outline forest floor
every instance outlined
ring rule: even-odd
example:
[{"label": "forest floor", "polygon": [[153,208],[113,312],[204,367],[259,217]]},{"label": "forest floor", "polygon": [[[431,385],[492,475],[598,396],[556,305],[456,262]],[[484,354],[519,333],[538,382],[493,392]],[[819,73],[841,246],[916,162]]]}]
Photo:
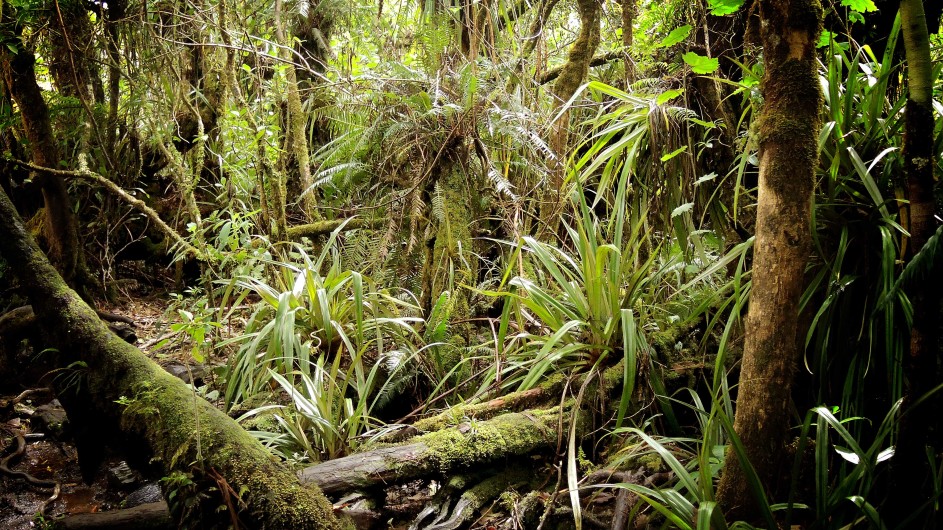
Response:
[{"label": "forest floor", "polygon": [[[0,472],[0,529],[21,530],[42,527],[43,517],[36,515],[45,507],[45,520],[80,514],[105,512],[160,501],[161,495],[157,481],[145,479],[128,467],[119,453],[108,454],[90,485],[82,480],[77,453],[64,412],[49,391],[38,391],[14,402],[24,388],[0,389],[0,456],[4,464],[16,445],[15,432],[25,435],[26,446],[23,454],[9,459],[8,466],[12,471],[24,471],[37,479],[58,481],[61,490],[57,498],[48,502],[53,488],[34,486],[6,472]],[[97,308],[106,312],[129,317],[134,321],[135,344],[169,372],[188,382],[193,379],[198,387],[212,378],[212,367],[226,361],[220,358],[207,359],[204,366],[194,362],[189,336],[178,324],[182,321],[178,298],[166,292],[136,286],[121,295],[116,303]],[[435,492],[445,486],[440,481],[423,479],[384,488],[386,513],[403,522],[405,528],[436,499]],[[467,520],[461,527],[480,528],[522,528],[519,514],[498,502],[478,507],[476,519]],[[601,527],[609,526],[598,521],[611,518],[617,492],[595,490],[586,501],[586,519]],[[551,462],[539,459],[532,461],[530,472],[551,482],[558,474]],[[241,327],[242,318],[233,318],[232,329],[219,330],[225,335]],[[358,501],[348,496],[338,500],[337,506],[353,505]],[[47,374],[37,383],[22,382],[32,387],[40,387]]]}]

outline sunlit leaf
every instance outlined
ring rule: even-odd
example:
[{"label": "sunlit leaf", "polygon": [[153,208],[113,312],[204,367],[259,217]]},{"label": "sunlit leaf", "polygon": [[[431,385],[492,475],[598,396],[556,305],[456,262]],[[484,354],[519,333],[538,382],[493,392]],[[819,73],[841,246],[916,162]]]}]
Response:
[{"label": "sunlit leaf", "polygon": [[706,174],[699,178],[694,182],[695,186],[708,182],[712,181],[717,178],[717,173],[713,172],[709,172],[711,173]]},{"label": "sunlit leaf", "polygon": [[893,457],[895,453],[895,447],[891,446],[883,450],[877,455],[876,460],[877,463],[883,462]]},{"label": "sunlit leaf", "polygon": [[873,12],[878,10],[876,4],[871,0],[841,0],[841,5],[849,8],[857,12]]},{"label": "sunlit leaf", "polygon": [[711,15],[720,16],[732,14],[738,11],[743,4],[745,0],[709,0],[708,5]]},{"label": "sunlit leaf", "polygon": [[716,71],[719,66],[719,60],[716,58],[712,58],[700,55],[694,52],[687,52],[682,57],[685,63],[686,63],[691,67],[693,72],[699,74],[710,74]]},{"label": "sunlit leaf", "polygon": [[660,47],[669,47],[681,42],[687,38],[691,30],[691,25],[683,25],[671,31],[657,46]]},{"label": "sunlit leaf", "polygon": [[687,150],[687,146],[682,146],[682,147],[664,155],[660,158],[662,162],[666,162],[679,155]]},{"label": "sunlit leaf", "polygon": [[815,47],[820,48],[828,46],[834,37],[834,35],[831,31],[823,30]]},{"label": "sunlit leaf", "polygon": [[853,464],[859,464],[860,462],[859,456],[853,451],[839,446],[835,447],[837,453],[844,459],[849,462]]},{"label": "sunlit leaf", "polygon": [[683,94],[683,90],[679,89],[674,89],[663,92],[657,96],[656,103],[659,105],[663,105],[669,101]]},{"label": "sunlit leaf", "polygon": [[671,214],[671,217],[674,218],[684,214],[685,213],[691,211],[693,208],[694,202],[689,202],[681,205],[674,209]]}]

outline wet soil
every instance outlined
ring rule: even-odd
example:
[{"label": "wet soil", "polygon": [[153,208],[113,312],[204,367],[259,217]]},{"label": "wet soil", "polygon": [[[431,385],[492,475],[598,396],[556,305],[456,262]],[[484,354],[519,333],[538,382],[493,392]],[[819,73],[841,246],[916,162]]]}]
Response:
[{"label": "wet soil", "polygon": [[[12,453],[16,445],[15,433],[22,433],[27,440],[25,454],[10,461],[9,468],[14,471],[23,471],[39,479],[56,480],[60,485],[60,495],[46,507],[44,516],[40,511],[53,492],[52,488],[35,487],[23,479],[0,472],[0,530],[23,530],[42,527],[43,522],[63,516],[104,511],[124,507],[129,494],[145,485],[141,478],[120,480],[111,469],[118,467],[122,459],[119,455],[107,456],[91,485],[82,481],[76,448],[71,440],[66,416],[50,392],[40,391],[22,400],[14,406],[0,406],[0,459]],[[97,309],[133,318],[135,323],[136,345],[140,347],[157,345],[159,337],[166,332],[169,324],[163,320],[168,298],[167,293],[154,293],[144,296],[126,297],[115,305],[101,306]],[[149,352],[150,356],[165,366],[177,362],[177,353],[165,347],[162,352]],[[0,387],[0,405],[10,403],[23,388]]]},{"label": "wet soil", "polygon": [[[109,484],[108,473],[100,472],[93,483],[87,485],[82,481],[76,449],[67,438],[57,438],[53,428],[43,425],[35,411],[39,406],[52,403],[52,395],[36,399],[27,399],[17,405],[0,419],[0,442],[4,448],[3,455],[7,456],[15,445],[15,432],[19,430],[27,439],[25,454],[9,463],[11,470],[26,472],[38,479],[48,479],[60,482],[60,496],[46,507],[45,519],[54,518],[66,515],[101,511],[117,507],[129,492]],[[24,530],[38,527],[43,518],[39,513],[47,499],[53,494],[52,489],[30,485],[24,479],[0,474],[0,528],[11,530]],[[103,470],[118,465],[118,458],[110,458],[102,465]],[[15,396],[0,396],[0,401],[9,401]]]}]

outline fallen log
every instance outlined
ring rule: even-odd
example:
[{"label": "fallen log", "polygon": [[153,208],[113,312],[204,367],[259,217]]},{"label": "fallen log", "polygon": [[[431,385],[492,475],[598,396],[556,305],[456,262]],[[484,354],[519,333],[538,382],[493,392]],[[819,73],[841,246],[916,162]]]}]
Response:
[{"label": "fallen log", "polygon": [[[415,437],[408,444],[385,447],[332,460],[309,467],[298,473],[302,482],[314,482],[327,494],[368,488],[420,478],[437,478],[511,458],[520,457],[557,447],[561,408],[554,408],[529,412],[504,414],[487,421],[462,423],[456,427]],[[588,421],[587,414],[581,413],[577,415],[577,432],[581,433]],[[570,420],[570,407],[562,410],[566,421]]]},{"label": "fallen log", "polygon": [[131,508],[94,513],[80,514],[65,517],[55,525],[62,530],[170,530],[177,527],[170,516],[166,502],[160,502],[144,504]]},{"label": "fallen log", "polygon": [[[147,451],[164,476],[180,472],[202,479],[208,476],[217,477],[217,484],[240,494],[238,515],[249,527],[275,529],[338,529],[338,523],[326,498],[316,488],[303,486],[294,474],[273,459],[260,443],[222,412],[198,397],[180,380],[167,373],[139,350],[111,333],[95,312],[63,280],[29,235],[5,192],[0,192],[0,255],[23,285],[49,344],[57,349],[66,362],[82,361],[81,384],[72,388],[74,393],[82,392],[83,414],[101,423],[120,428],[121,432],[139,443],[139,451]],[[201,491],[207,515],[225,503],[221,496]]]},{"label": "fallen log", "polygon": [[554,376],[540,386],[526,390],[514,392],[482,402],[473,400],[464,404],[457,405],[435,415],[416,421],[412,426],[416,433],[435,431],[456,423],[454,419],[466,417],[478,420],[485,420],[504,412],[518,412],[546,405],[553,401],[559,400],[559,396],[566,382],[565,378],[561,376]]},{"label": "fallen log", "polygon": [[378,228],[384,225],[387,221],[383,219],[368,219],[355,218],[349,219],[326,220],[308,224],[292,226],[288,227],[286,236],[290,240],[299,240],[303,237],[307,237],[311,238],[330,234],[343,225],[343,230],[366,229]]}]

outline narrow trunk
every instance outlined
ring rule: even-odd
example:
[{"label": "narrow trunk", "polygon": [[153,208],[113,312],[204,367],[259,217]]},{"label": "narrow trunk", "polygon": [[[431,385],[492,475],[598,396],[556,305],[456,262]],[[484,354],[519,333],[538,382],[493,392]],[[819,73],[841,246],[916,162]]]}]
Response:
[{"label": "narrow trunk", "polygon": [[630,83],[635,80],[635,65],[631,55],[631,51],[634,39],[634,23],[637,16],[637,0],[621,0],[621,8],[622,42],[624,49],[624,65],[626,80]]},{"label": "narrow trunk", "polygon": [[[0,53],[0,67],[7,90],[19,108],[24,131],[30,146],[33,162],[39,166],[58,168],[60,161],[59,151],[51,125],[49,111],[35,76],[35,58],[22,41],[18,30],[15,36],[3,36],[11,42]],[[84,262],[80,245],[76,220],[65,184],[61,179],[39,174],[33,179],[42,191],[45,208],[43,231],[52,261],[63,276],[70,283],[75,281]]]},{"label": "narrow trunk", "polygon": [[[903,360],[904,390],[904,411],[895,459],[892,463],[891,519],[899,523],[919,510],[921,505],[934,494],[929,480],[926,450],[933,428],[938,426],[938,399],[931,400],[917,412],[907,413],[908,409],[937,383],[937,369],[940,287],[937,281],[927,281],[908,292],[914,313],[909,354]],[[910,237],[907,252],[908,259],[921,250],[936,230],[937,224],[934,218],[934,165],[933,140],[934,120],[932,108],[932,66],[926,16],[921,0],[902,0],[900,7],[901,23],[907,63],[908,100],[906,104],[906,122],[903,146],[904,165],[909,203],[907,209]]]},{"label": "narrow trunk", "polygon": [[[578,0],[577,4],[581,22],[580,33],[570,49],[568,60],[553,86],[553,94],[557,102],[557,108],[561,109],[577,91],[588,75],[590,63],[600,42],[600,4],[598,0]],[[550,147],[558,158],[556,163],[549,176],[549,182],[541,200],[540,209],[541,232],[545,234],[555,234],[558,228],[566,195],[563,190],[565,171],[565,162],[568,148],[570,113],[568,109],[562,112],[553,126],[550,139]]]},{"label": "narrow trunk", "polygon": [[275,5],[275,32],[276,40],[280,47],[280,55],[287,63],[285,71],[286,76],[287,118],[288,123],[286,138],[289,152],[292,156],[297,167],[300,192],[304,215],[310,220],[315,220],[319,219],[315,197],[314,183],[311,172],[309,150],[307,135],[307,122],[302,105],[292,49],[286,41],[284,28],[282,1],[276,0]]},{"label": "narrow trunk", "polygon": [[[734,427],[761,482],[767,490],[782,482],[779,458],[784,452],[790,419],[791,386],[800,350],[797,338],[800,298],[804,288],[804,272],[811,245],[811,202],[818,156],[817,143],[821,97],[817,76],[815,44],[821,28],[823,12],[818,0],[759,1],[765,64],[763,91],[765,101],[757,127],[760,167],[753,279]],[[759,511],[743,469],[733,451],[729,449],[718,492],[719,501],[732,517],[756,521]]]}]

